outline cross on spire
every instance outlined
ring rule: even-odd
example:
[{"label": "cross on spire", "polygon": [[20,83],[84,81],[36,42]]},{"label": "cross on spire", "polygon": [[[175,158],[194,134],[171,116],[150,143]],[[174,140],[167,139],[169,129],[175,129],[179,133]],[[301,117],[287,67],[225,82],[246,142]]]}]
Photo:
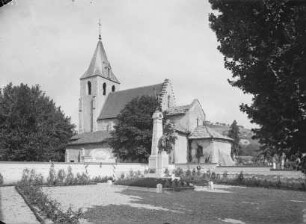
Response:
[{"label": "cross on spire", "polygon": [[98,22],[99,28],[99,40],[101,40],[101,20],[99,18],[99,24]]}]

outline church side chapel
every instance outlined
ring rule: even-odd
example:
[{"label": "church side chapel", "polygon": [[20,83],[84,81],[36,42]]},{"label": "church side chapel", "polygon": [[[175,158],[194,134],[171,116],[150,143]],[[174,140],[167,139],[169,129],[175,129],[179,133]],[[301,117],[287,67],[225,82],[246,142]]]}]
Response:
[{"label": "church side chapel", "polygon": [[187,163],[215,163],[226,166],[234,165],[231,155],[231,149],[232,139],[218,133],[205,125],[206,116],[200,103],[196,98],[190,105],[177,106],[173,87],[170,80],[166,79],[161,83],[149,86],[140,87],[124,90],[120,90],[120,82],[113,72],[110,63],[107,58],[106,53],[101,38],[101,34],[99,34],[99,40],[88,68],[80,79],[79,118],[79,131],[77,135],[73,136],[66,149],[65,162],[117,162],[113,154],[111,149],[106,140],[111,137],[110,133],[116,124],[118,115],[125,105],[135,98],[145,95],[150,96],[157,96],[160,103],[161,112],[164,114],[163,122],[168,119],[174,124],[176,132],[177,138],[174,149],[169,156],[170,164]]}]

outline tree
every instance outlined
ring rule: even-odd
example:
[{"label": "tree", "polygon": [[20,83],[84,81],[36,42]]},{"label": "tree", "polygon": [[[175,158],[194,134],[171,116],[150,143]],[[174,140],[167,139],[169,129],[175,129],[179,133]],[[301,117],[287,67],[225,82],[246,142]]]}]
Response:
[{"label": "tree", "polygon": [[236,120],[234,120],[230,127],[228,134],[228,138],[229,137],[233,139],[233,142],[231,152],[232,158],[234,155],[238,155],[240,154],[240,150],[241,148],[239,144],[240,140],[239,134],[240,134],[238,125]]},{"label": "tree", "polygon": [[152,116],[154,112],[159,105],[158,101],[156,97],[150,96],[143,96],[136,98],[129,102],[120,113],[118,116],[118,124],[114,127],[115,129],[111,134],[112,137],[109,140],[109,144],[113,148],[113,152],[119,159],[123,160],[147,162],[149,156],[151,152],[152,138],[152,131],[153,127]]},{"label": "tree", "polygon": [[247,1],[231,1],[209,0],[214,11],[209,17],[211,29],[216,33],[219,44],[218,49],[224,55],[225,67],[232,72],[233,79],[228,81],[232,86],[240,88],[245,93],[252,94],[253,100],[251,105],[241,104],[241,111],[246,112],[252,123],[257,123],[260,127],[254,130],[255,136],[263,146],[263,150],[272,154],[281,155],[284,151],[288,156],[298,153],[306,152],[306,45],[306,6],[303,1],[286,0],[282,1],[269,0]]},{"label": "tree", "polygon": [[66,145],[73,134],[74,126],[70,123],[70,119],[64,115],[60,108],[55,106],[54,102],[41,91],[38,85],[32,87],[22,84],[19,86],[14,86],[10,83],[2,89],[0,89],[0,140],[1,160],[28,161],[63,161],[64,159]]},{"label": "tree", "polygon": [[173,148],[177,138],[175,131],[175,129],[173,123],[168,119],[167,119],[163,127],[163,135],[159,140],[158,144],[159,152],[164,151],[170,154],[171,152],[174,148]]}]

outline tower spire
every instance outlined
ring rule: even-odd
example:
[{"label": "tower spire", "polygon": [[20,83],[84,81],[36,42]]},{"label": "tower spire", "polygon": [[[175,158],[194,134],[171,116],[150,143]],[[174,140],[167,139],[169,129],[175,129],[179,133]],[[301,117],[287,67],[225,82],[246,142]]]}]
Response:
[{"label": "tower spire", "polygon": [[99,17],[99,24],[98,22],[99,28],[99,40],[101,40],[101,21]]}]

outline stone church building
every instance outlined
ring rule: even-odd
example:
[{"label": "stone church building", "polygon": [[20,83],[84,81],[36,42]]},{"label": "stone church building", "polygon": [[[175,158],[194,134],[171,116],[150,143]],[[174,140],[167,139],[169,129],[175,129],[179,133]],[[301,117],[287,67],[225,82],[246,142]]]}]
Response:
[{"label": "stone church building", "polygon": [[222,165],[233,165],[234,163],[231,157],[231,149],[232,139],[222,135],[211,129],[205,125],[205,114],[199,101],[196,98],[191,104],[177,107],[174,91],[170,80],[166,79],[161,83],[149,86],[145,86],[124,90],[120,90],[120,82],[113,72],[101,40],[101,35],[99,35],[99,40],[88,68],[80,79],[79,118],[79,131],[77,135],[73,136],[66,149],[66,153],[65,158],[66,162],[115,162],[116,160],[109,145],[106,140],[110,137],[110,133],[116,124],[118,115],[128,102],[137,97],[145,95],[158,97],[161,109],[164,114],[165,119],[169,119],[174,123],[177,135],[174,151],[170,154],[170,163],[218,163]]}]

